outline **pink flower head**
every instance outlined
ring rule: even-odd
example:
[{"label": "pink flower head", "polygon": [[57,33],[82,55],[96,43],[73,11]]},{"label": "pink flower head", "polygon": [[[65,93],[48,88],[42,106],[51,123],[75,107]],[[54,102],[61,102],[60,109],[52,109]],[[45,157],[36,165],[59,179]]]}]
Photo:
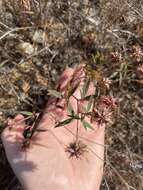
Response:
[{"label": "pink flower head", "polygon": [[114,62],[118,62],[122,60],[122,56],[119,52],[115,51],[117,52],[112,52],[111,55],[111,60]]},{"label": "pink flower head", "polygon": [[134,46],[133,48],[133,52],[132,56],[137,62],[141,62],[143,59],[143,53],[142,49],[138,46]]},{"label": "pink flower head", "polygon": [[141,65],[137,68],[137,72],[139,79],[143,79],[143,65]]},{"label": "pink flower head", "polygon": [[104,123],[112,123],[112,111],[107,109],[100,110],[94,109],[94,119],[99,125],[100,126]]},{"label": "pink flower head", "polygon": [[105,105],[107,107],[116,108],[117,106],[117,101],[114,97],[110,96],[103,96],[100,101],[100,103]]}]

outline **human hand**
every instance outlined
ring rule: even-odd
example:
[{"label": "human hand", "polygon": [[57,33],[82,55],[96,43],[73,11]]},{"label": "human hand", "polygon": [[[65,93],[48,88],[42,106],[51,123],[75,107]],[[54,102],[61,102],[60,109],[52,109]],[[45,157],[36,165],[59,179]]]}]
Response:
[{"label": "human hand", "polygon": [[[22,144],[24,139],[23,134],[25,127],[24,117],[21,115],[17,115],[13,120],[9,120],[8,126],[2,134],[2,139],[8,160],[15,174],[21,183],[24,189],[29,190],[66,190],[99,190],[103,174],[104,152],[104,139],[105,125],[103,122],[99,127],[96,121],[91,123],[94,130],[89,129],[85,130],[80,122],[79,124],[78,133],[79,144],[84,145],[83,154],[79,155],[79,157],[71,155],[70,143],[77,141],[77,121],[74,121],[65,126],[55,128],[55,119],[62,121],[67,117],[67,106],[65,106],[65,100],[61,100],[57,102],[56,98],[51,98],[47,104],[42,118],[38,128],[48,130],[44,132],[37,132],[31,139],[30,147],[22,151]],[[66,88],[73,76],[78,77],[80,69],[67,69],[63,74],[59,82],[60,90],[63,94],[66,90]],[[74,109],[77,110],[77,101],[71,96],[70,101]],[[80,90],[77,88],[75,94],[76,98],[80,98]],[[93,89],[92,84],[88,93],[92,93]],[[87,102],[82,102],[81,108]]]}]

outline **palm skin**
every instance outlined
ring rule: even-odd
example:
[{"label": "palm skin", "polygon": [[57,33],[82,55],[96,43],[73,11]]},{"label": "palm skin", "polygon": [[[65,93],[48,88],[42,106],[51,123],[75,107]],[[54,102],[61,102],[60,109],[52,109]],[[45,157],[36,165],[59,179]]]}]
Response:
[{"label": "palm skin", "polygon": [[[23,115],[17,115],[14,120],[9,120],[9,126],[12,126],[12,129],[6,128],[2,134],[2,138],[8,160],[12,168],[22,185],[25,190],[70,190],[99,190],[102,177],[103,169],[104,147],[104,137],[105,125],[98,127],[96,123],[92,123],[94,130],[85,130],[80,122],[79,125],[78,139],[84,143],[87,147],[86,151],[78,158],[74,157],[70,157],[70,153],[66,151],[68,145],[75,141],[76,135],[77,125],[76,121],[74,121],[64,127],[55,128],[55,121],[53,118],[53,116],[58,119],[62,120],[67,117],[67,110],[66,106],[62,109],[56,106],[54,99],[46,105],[45,113],[38,128],[48,130],[44,132],[37,132],[31,140],[30,147],[25,150],[22,150],[23,135],[22,134],[25,126],[25,122],[18,122],[23,120]],[[65,78],[65,80],[60,80],[61,85],[61,89],[64,90],[74,71],[73,69],[69,69],[64,72],[61,78]],[[71,99],[72,106],[77,109],[76,101],[73,99]],[[77,90],[76,95],[78,96],[79,92]],[[59,104],[63,104],[63,102],[59,102]]]}]

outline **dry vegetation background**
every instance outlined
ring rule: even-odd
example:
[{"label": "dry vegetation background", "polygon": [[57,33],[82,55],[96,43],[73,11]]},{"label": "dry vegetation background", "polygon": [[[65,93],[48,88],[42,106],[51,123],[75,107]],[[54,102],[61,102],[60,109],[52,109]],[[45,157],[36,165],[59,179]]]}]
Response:
[{"label": "dry vegetation background", "polygon": [[[104,175],[101,190],[143,190],[143,89],[143,0],[44,0],[0,0],[0,131],[3,130],[5,121],[8,116],[12,117],[21,111],[40,111],[48,97],[47,92],[49,88],[53,88],[61,73],[67,66],[73,67],[75,65],[82,63],[92,64],[93,68],[102,73],[110,84],[109,93],[118,99],[119,106],[115,114],[113,125],[106,130],[106,142],[107,146],[105,156],[105,162]],[[20,190],[21,188],[7,162],[1,141],[0,143],[0,190]]]}]

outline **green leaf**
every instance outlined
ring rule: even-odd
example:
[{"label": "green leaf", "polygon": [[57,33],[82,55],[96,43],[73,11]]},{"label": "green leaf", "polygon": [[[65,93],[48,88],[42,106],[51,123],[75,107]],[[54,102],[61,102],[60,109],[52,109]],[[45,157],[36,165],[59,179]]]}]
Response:
[{"label": "green leaf", "polygon": [[23,137],[26,139],[31,137],[31,131],[30,127],[26,129],[23,131]]},{"label": "green leaf", "polygon": [[25,111],[21,111],[17,113],[19,113],[27,116],[33,116],[33,113],[31,112]]},{"label": "green leaf", "polygon": [[89,79],[86,79],[85,83],[84,83],[82,91],[82,95],[81,98],[84,98],[85,97],[89,87],[90,81]]},{"label": "green leaf", "polygon": [[103,64],[105,62],[105,58],[103,54],[104,53],[100,53],[99,51],[94,55],[92,55],[93,62],[97,64],[98,65],[99,64]]},{"label": "green leaf", "polygon": [[76,114],[74,115],[67,115],[70,117],[74,119],[78,119],[76,120],[82,119]]},{"label": "green leaf", "polygon": [[74,115],[74,110],[70,102],[68,102],[68,110],[69,114]]},{"label": "green leaf", "polygon": [[81,119],[77,114],[73,116],[73,119],[77,119],[77,120]]},{"label": "green leaf", "polygon": [[72,88],[71,86],[70,89],[68,91],[67,99],[71,98],[69,97],[72,96],[78,87],[80,82],[79,82]]},{"label": "green leaf", "polygon": [[62,98],[62,93],[58,91],[54,90],[48,90],[48,95],[54,96],[54,97],[58,98]]},{"label": "green leaf", "polygon": [[68,119],[58,123],[55,127],[55,128],[58,127],[64,126],[70,123],[73,119],[74,118],[70,118]]},{"label": "green leaf", "polygon": [[86,112],[89,112],[92,106],[94,98],[95,97],[91,96],[90,97],[87,107]]},{"label": "green leaf", "polygon": [[82,90],[80,88],[80,95],[82,98]]},{"label": "green leaf", "polygon": [[87,121],[83,120],[81,121],[82,123],[84,128],[87,130],[88,128],[93,130],[93,128]]},{"label": "green leaf", "polygon": [[119,71],[117,71],[115,72],[108,78],[113,80],[119,77],[118,74],[119,76]]},{"label": "green leaf", "polygon": [[4,65],[5,63],[1,63],[0,66],[0,70]]}]

